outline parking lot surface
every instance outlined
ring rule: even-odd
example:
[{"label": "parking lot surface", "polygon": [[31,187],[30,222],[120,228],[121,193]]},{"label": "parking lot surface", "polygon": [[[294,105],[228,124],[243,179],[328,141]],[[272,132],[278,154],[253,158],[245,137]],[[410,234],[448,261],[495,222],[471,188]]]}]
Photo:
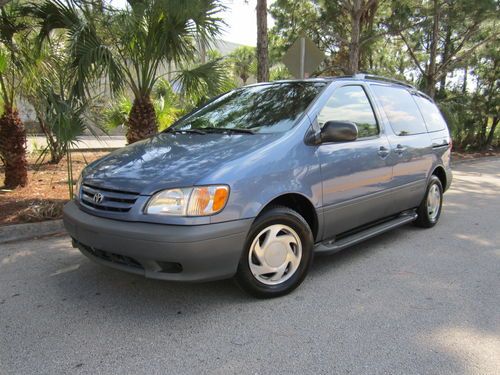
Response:
[{"label": "parking lot surface", "polygon": [[149,280],[92,263],[71,246],[69,237],[64,236],[0,245],[0,374],[270,374],[500,374],[500,159],[485,159],[455,166],[453,188],[445,194],[445,205],[439,224],[429,231],[406,226],[334,255],[317,257],[308,277],[300,287],[290,295],[275,300],[256,300],[244,294],[231,280],[200,284],[183,284]]}]

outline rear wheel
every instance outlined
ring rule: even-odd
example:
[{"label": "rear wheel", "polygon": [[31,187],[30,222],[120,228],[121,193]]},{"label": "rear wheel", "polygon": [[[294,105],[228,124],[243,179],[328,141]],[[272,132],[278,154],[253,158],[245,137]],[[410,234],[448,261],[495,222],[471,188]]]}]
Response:
[{"label": "rear wheel", "polygon": [[313,236],[309,226],[303,217],[296,212],[286,207],[277,206],[266,211],[256,219],[247,238],[244,252],[240,261],[236,278],[237,282],[245,291],[259,298],[268,298],[277,297],[288,293],[295,289],[305,278],[313,258]]},{"label": "rear wheel", "polygon": [[418,218],[414,221],[415,225],[420,227],[427,228],[433,227],[438,221],[441,213],[442,208],[443,194],[443,188],[438,176],[432,175],[427,188],[426,194],[419,207],[417,210]]}]

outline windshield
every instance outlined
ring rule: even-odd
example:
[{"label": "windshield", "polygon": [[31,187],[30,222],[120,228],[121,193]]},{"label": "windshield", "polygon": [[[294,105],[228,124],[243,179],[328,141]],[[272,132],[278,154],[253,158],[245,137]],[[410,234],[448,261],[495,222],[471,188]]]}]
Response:
[{"label": "windshield", "polygon": [[322,82],[290,82],[255,86],[238,89],[222,95],[190,115],[180,120],[169,129],[175,131],[191,130],[210,131],[237,129],[246,130],[257,133],[271,133],[284,132],[292,128],[311,102],[326,85]]}]

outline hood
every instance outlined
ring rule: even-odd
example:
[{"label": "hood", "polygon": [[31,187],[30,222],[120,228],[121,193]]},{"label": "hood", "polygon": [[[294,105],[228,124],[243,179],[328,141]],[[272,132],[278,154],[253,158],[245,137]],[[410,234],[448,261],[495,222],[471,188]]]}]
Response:
[{"label": "hood", "polygon": [[99,187],[123,191],[128,191],[148,195],[164,188],[192,186],[204,176],[213,172],[225,163],[242,157],[278,139],[282,134],[230,134],[211,133],[202,135],[196,134],[181,134],[163,133],[156,136],[133,144],[113,152],[89,165],[84,172],[85,183],[93,184]]}]

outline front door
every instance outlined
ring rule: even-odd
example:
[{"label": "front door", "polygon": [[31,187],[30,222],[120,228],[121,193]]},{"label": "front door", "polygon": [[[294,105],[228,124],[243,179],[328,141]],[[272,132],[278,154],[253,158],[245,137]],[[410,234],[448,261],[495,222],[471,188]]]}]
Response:
[{"label": "front door", "polygon": [[386,216],[387,206],[390,202],[390,195],[387,190],[392,180],[392,167],[387,159],[390,154],[390,145],[377,120],[370,102],[363,85],[357,84],[348,84],[335,89],[325,105],[320,111],[317,117],[318,124],[321,128],[327,121],[352,121],[358,126],[358,139],[352,142],[326,143],[320,145],[318,151],[322,177],[324,226],[323,238],[330,238],[338,234]]}]

